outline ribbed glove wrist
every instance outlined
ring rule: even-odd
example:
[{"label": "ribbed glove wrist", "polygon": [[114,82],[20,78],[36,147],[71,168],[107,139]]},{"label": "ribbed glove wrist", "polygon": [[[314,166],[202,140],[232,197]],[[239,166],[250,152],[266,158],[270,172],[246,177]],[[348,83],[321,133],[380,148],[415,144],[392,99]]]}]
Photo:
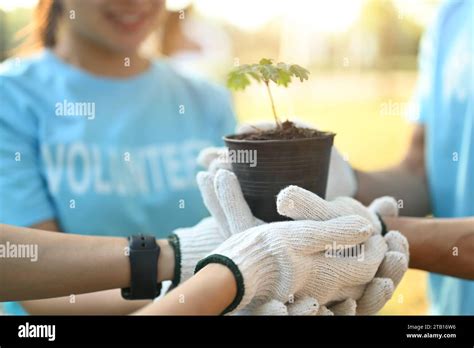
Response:
[{"label": "ribbed glove wrist", "polygon": [[[225,246],[216,248],[212,254],[200,261],[196,268],[196,273],[209,263],[219,263],[228,267],[233,273],[237,283],[237,296],[233,303],[227,308],[225,312],[233,312],[245,307],[251,302],[256,306],[264,303],[275,297],[279,298],[286,297],[290,290],[288,289],[274,289],[274,284],[278,283],[277,279],[283,275],[277,269],[274,255],[282,252],[279,251],[272,252],[273,246],[270,247],[263,245],[259,248],[255,248],[255,241],[248,238],[245,234],[235,236],[227,241]],[[241,252],[251,248],[253,249],[251,253]]]},{"label": "ribbed glove wrist", "polygon": [[208,256],[204,259],[198,262],[195,269],[195,273],[199,272],[203,268],[207,265],[212,263],[216,263],[221,264],[229,268],[229,269],[233,274],[236,281],[237,289],[236,295],[232,303],[224,310],[222,314],[226,314],[236,309],[242,301],[243,297],[245,293],[245,285],[243,277],[238,267],[232,260],[225,256],[217,254],[213,254]]},{"label": "ribbed glove wrist", "polygon": [[183,228],[175,230],[173,234],[168,238],[175,251],[175,275],[173,284],[178,285],[191,277],[194,273],[195,268],[198,261],[208,254],[220,244],[223,242],[223,238],[215,221],[211,218],[207,218],[202,220],[199,224],[191,228]]}]

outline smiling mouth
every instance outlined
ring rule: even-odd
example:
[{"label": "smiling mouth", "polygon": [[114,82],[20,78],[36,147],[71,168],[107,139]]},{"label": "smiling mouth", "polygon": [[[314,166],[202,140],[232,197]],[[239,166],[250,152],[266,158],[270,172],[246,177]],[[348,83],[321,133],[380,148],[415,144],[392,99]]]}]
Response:
[{"label": "smiling mouth", "polygon": [[115,27],[120,30],[124,32],[135,32],[139,30],[144,26],[147,21],[149,16],[144,13],[131,13],[117,14],[109,12],[104,15],[111,24]]}]

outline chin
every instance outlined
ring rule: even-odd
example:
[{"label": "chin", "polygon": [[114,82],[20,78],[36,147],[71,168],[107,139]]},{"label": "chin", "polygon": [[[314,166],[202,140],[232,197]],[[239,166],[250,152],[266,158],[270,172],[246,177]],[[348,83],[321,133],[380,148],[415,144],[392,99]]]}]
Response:
[{"label": "chin", "polygon": [[134,54],[135,53],[140,49],[142,42],[143,44],[144,39],[136,40],[137,39],[130,40],[126,40],[126,39],[122,37],[122,38],[112,40],[108,40],[109,44],[107,46],[109,47],[111,51],[125,55],[125,56]]},{"label": "chin", "polygon": [[119,46],[114,49],[117,53],[119,53],[123,54],[127,56],[129,55],[133,55],[134,53],[138,52],[141,45],[140,42],[139,44],[135,44],[125,45],[127,44],[121,45]]}]

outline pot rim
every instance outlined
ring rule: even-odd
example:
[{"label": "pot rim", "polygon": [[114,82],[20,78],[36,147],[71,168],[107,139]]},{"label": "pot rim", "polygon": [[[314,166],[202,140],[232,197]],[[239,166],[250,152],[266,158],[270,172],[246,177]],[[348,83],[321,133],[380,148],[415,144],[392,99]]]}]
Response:
[{"label": "pot rim", "polygon": [[260,144],[265,143],[282,143],[286,142],[290,143],[295,142],[308,142],[316,140],[332,138],[336,135],[336,133],[330,132],[320,132],[323,134],[309,138],[284,139],[259,140],[237,139],[230,138],[233,136],[235,136],[239,134],[234,134],[223,136],[222,139],[227,142],[232,142],[237,144],[242,143],[252,144],[256,143]]}]

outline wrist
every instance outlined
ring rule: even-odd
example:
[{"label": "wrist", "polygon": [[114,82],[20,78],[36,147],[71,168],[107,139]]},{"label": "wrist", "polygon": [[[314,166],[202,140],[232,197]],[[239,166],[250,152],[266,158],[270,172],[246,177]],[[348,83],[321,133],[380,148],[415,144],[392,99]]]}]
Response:
[{"label": "wrist", "polygon": [[176,230],[167,238],[174,251],[174,270],[173,285],[177,286],[193,276],[197,262],[207,255],[223,242],[224,238],[221,236],[219,228],[213,218],[205,218],[197,225],[191,228],[184,228]]},{"label": "wrist", "polygon": [[231,274],[234,280],[235,296],[232,297],[232,300],[228,306],[224,310],[222,314],[225,314],[234,310],[240,305],[244,296],[245,292],[244,278],[241,272],[238,267],[233,260],[223,255],[214,254],[208,256],[202,260],[197,263],[195,270],[195,274],[203,270],[218,266],[227,269],[226,273]]},{"label": "wrist", "polygon": [[262,302],[266,302],[270,299],[269,294],[273,293],[278,282],[279,275],[275,267],[275,260],[264,253],[252,253],[252,256],[244,255],[239,251],[235,252],[220,253],[216,249],[216,253],[208,256],[197,263],[195,273],[199,272],[203,268],[210,264],[219,264],[227,267],[232,273],[236,282],[237,288],[237,293],[234,300],[226,309],[223,314],[237,311],[245,307],[255,300]]},{"label": "wrist", "polygon": [[213,263],[206,266],[199,274],[206,276],[208,283],[216,285],[217,294],[213,294],[213,305],[219,308],[219,314],[225,314],[225,308],[229,308],[238,296],[238,292],[237,283],[233,273],[228,267],[220,264]]},{"label": "wrist", "polygon": [[175,253],[173,248],[170,244],[168,240],[157,240],[157,243],[161,250],[160,255],[158,261],[157,276],[158,283],[166,280],[174,280],[175,260]]}]

